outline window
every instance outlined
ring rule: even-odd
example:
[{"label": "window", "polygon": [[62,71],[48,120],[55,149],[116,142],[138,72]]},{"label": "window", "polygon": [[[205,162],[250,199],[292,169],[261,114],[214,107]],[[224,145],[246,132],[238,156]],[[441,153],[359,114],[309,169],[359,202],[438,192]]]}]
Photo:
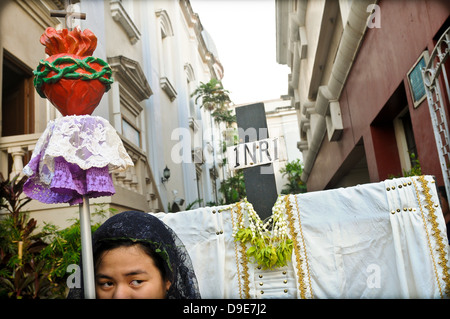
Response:
[{"label": "window", "polygon": [[210,177],[212,188],[212,192],[213,198],[215,203],[218,203],[218,195],[217,184],[218,174],[217,170],[215,166],[211,167],[213,168],[210,168]]},{"label": "window", "polygon": [[417,149],[413,131],[413,129],[409,111],[406,108],[406,111],[402,112],[399,116],[394,119],[394,124],[395,136],[397,143],[398,150],[400,159],[400,163],[403,171],[406,172],[410,171],[414,167],[417,162]]},{"label": "window", "polygon": [[198,196],[198,200],[202,202],[203,202],[203,189],[202,172],[202,168],[201,164],[195,164],[196,172],[196,183]]},{"label": "window", "polygon": [[412,99],[414,104],[414,107],[418,107],[421,103],[426,97],[425,87],[423,82],[422,73],[422,69],[426,67],[429,59],[429,55],[427,51],[424,51],[409,72],[407,76]]},{"label": "window", "polygon": [[177,93],[173,85],[173,80],[174,76],[172,66],[172,50],[173,30],[171,22],[166,10],[158,10],[155,12],[158,19],[160,35],[159,54],[159,61],[160,81],[161,89],[166,93],[170,100],[170,101],[174,101],[177,95]]},{"label": "window", "polygon": [[122,116],[122,135],[131,142],[141,148],[142,147],[141,142],[141,133],[139,129],[135,126],[131,124],[125,119]]},{"label": "window", "polygon": [[[405,115],[400,118],[402,122],[405,134],[406,143],[407,147],[407,150],[409,154],[415,154],[417,157],[417,149],[415,140],[413,130],[412,124],[409,111]],[[415,164],[412,161],[411,164]]]},{"label": "window", "polygon": [[122,56],[108,57],[108,62],[113,71],[113,76],[115,80],[111,88],[112,94],[113,122],[116,129],[126,140],[145,150],[145,129],[143,113],[144,109],[141,102],[151,97],[152,91],[138,62]]},{"label": "window", "polygon": [[34,133],[34,92],[32,70],[27,67],[8,52],[4,50],[3,59],[2,104],[2,111],[1,115],[2,121],[1,136],[8,136]]},{"label": "window", "polygon": [[187,86],[187,101],[189,101],[189,116],[194,119],[197,118],[196,111],[195,101],[194,97],[191,97],[192,92],[196,91],[195,90],[195,82],[194,84],[195,78],[195,74],[191,64],[187,62],[184,66],[185,74],[186,74]]}]

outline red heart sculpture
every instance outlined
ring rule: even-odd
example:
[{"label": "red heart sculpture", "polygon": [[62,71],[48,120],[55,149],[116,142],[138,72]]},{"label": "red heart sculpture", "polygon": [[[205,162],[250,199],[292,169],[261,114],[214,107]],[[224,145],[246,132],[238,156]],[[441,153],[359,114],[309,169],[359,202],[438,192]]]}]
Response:
[{"label": "red heart sculpture", "polygon": [[69,115],[90,115],[98,105],[104,93],[109,90],[112,81],[111,76],[112,72],[108,64],[102,60],[91,56],[96,46],[97,40],[94,34],[86,29],[82,33],[78,27],[73,31],[69,31],[65,29],[57,31],[52,28],[48,28],[41,38],[41,43],[46,46],[46,53],[51,56],[44,61],[41,61],[37,69],[34,73],[36,76],[34,82],[36,88],[41,97],[46,97],[64,116]]}]

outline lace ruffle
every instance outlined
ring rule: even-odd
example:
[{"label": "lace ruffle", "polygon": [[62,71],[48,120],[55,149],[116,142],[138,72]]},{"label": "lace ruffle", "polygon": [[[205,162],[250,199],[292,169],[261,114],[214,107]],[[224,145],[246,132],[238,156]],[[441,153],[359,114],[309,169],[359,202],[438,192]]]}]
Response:
[{"label": "lace ruffle", "polygon": [[38,141],[30,161],[23,170],[24,174],[28,175],[29,179],[24,186],[24,191],[27,196],[45,203],[60,203],[67,202],[71,204],[81,203],[83,194],[91,197],[112,196],[115,192],[110,172],[117,170],[122,171],[134,164],[127,153],[120,138],[114,128],[104,118],[86,115],[82,116],[68,116],[49,122],[45,131]]}]

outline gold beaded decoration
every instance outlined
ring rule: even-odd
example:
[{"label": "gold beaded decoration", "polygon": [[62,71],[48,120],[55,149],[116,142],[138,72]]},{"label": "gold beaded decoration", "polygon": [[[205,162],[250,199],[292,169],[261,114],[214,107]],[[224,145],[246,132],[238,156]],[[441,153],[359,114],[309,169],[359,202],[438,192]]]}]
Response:
[{"label": "gold beaded decoration", "polygon": [[[442,278],[445,283],[444,292],[446,295],[450,295],[450,276],[448,264],[446,246],[438,226],[439,225],[437,219],[436,212],[428,184],[428,183],[424,176],[419,176],[418,180],[420,183],[422,188],[422,192],[425,197],[425,203],[424,207],[428,210],[429,214],[429,218],[428,219],[431,224],[432,231],[431,234],[434,238],[438,246],[437,250],[439,253],[439,260],[437,264],[442,267],[443,274]],[[444,298],[443,293],[440,282],[435,260],[432,251],[431,243],[427,227],[426,226],[426,220],[425,215],[423,211],[418,189],[418,188],[413,178],[412,180],[416,191],[416,194],[424,225],[427,236],[430,253],[433,260],[433,264],[436,277],[441,297]]]}]

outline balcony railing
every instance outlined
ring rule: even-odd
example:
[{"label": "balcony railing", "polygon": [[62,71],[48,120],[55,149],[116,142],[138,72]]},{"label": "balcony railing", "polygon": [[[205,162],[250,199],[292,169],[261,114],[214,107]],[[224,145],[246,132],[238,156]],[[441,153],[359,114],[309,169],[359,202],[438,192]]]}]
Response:
[{"label": "balcony railing", "polygon": [[117,172],[113,174],[114,184],[124,189],[140,195],[144,196],[148,206],[147,211],[158,212],[164,210],[157,186],[150,166],[146,155],[143,151],[132,143],[123,138],[122,138],[124,146],[135,166],[129,168],[123,172]]},{"label": "balcony railing", "polygon": [[22,170],[24,166],[24,162],[27,162],[31,156],[31,154],[38,140],[42,133],[37,133],[35,134],[29,134],[10,136],[4,137],[0,137],[0,173],[6,178],[12,178],[18,174],[22,174]]}]

